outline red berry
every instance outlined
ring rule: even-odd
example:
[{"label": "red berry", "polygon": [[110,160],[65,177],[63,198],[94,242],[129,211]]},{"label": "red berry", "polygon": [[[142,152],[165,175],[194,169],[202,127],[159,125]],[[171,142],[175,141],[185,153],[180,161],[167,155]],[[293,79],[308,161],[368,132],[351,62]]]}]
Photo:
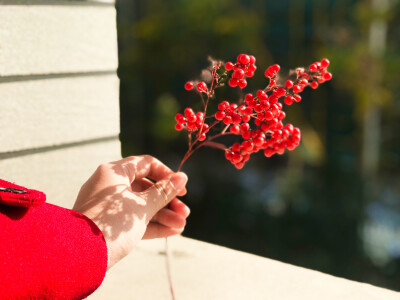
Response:
[{"label": "red berry", "polygon": [[294,101],[294,100],[293,96],[289,95],[286,97],[285,96],[284,103],[287,105],[292,105]]},{"label": "red berry", "polygon": [[235,124],[239,124],[242,120],[241,116],[240,115],[235,113],[235,114],[232,115],[232,122]]},{"label": "red berry", "polygon": [[289,80],[287,80],[285,84],[288,89],[293,87],[294,84],[293,81]]},{"label": "red berry", "polygon": [[308,84],[308,80],[304,78],[300,80],[299,83],[300,85],[307,86]]},{"label": "red berry", "polygon": [[239,87],[242,89],[246,87],[247,85],[247,81],[245,79],[241,79],[239,82]]},{"label": "red berry", "polygon": [[284,129],[290,132],[288,133],[292,133],[294,129],[293,125],[291,124],[286,124],[284,128],[286,128]]},{"label": "red berry", "polygon": [[254,98],[254,96],[250,93],[249,93],[245,95],[245,102],[247,103],[253,100]]},{"label": "red berry", "polygon": [[184,113],[185,116],[187,117],[194,116],[194,111],[190,108],[185,108]]},{"label": "red berry", "polygon": [[232,151],[235,152],[239,152],[240,150],[240,144],[238,143],[236,143],[232,145]]},{"label": "red berry", "polygon": [[265,140],[265,139],[261,137],[258,137],[254,139],[254,144],[258,147],[260,147],[264,144]]},{"label": "red berry", "polygon": [[248,77],[253,77],[254,75],[254,71],[247,70],[245,74],[247,78]]},{"label": "red berry", "polygon": [[327,81],[332,79],[332,74],[328,72],[327,72],[323,74],[323,79]]},{"label": "red berry", "polygon": [[265,123],[261,124],[261,130],[265,132],[267,132],[269,130],[269,126]]},{"label": "red berry", "polygon": [[230,150],[226,150],[225,153],[226,160],[227,158],[230,162],[232,159],[232,152]]},{"label": "red berry", "polygon": [[245,122],[249,122],[251,118],[249,115],[245,115],[243,116],[242,117],[242,121]]},{"label": "red berry", "polygon": [[232,123],[232,117],[230,116],[226,116],[223,120],[224,124],[226,124],[227,125]]},{"label": "red berry", "polygon": [[301,138],[300,134],[293,134],[291,137],[292,142],[297,143],[299,143],[301,139]]},{"label": "red berry", "polygon": [[197,90],[200,92],[205,92],[207,90],[207,86],[205,82],[199,82],[197,85]]},{"label": "red berry", "polygon": [[232,62],[227,62],[225,65],[225,69],[229,71],[233,69],[234,66]]},{"label": "red berry", "polygon": [[322,68],[325,68],[329,66],[330,62],[329,60],[325,58],[326,59],[322,59],[320,63],[320,64]]},{"label": "red berry", "polygon": [[198,121],[202,121],[204,117],[204,116],[203,112],[197,112],[196,115],[196,117]]},{"label": "red berry", "polygon": [[267,157],[271,157],[274,153],[275,155],[275,151],[274,150],[270,148],[266,148],[264,151],[264,155]]},{"label": "red berry", "polygon": [[319,84],[318,83],[317,81],[313,81],[312,83],[311,81],[311,88],[313,89],[317,89]]},{"label": "red berry", "polygon": [[186,126],[188,130],[196,130],[197,127],[195,123],[191,122],[188,122]]},{"label": "red berry", "polygon": [[240,125],[240,129],[243,133],[244,132],[249,130],[250,126],[248,123],[243,123]]},{"label": "red berry", "polygon": [[280,87],[276,89],[275,92],[278,98],[284,96],[286,93],[286,89],[282,87]]},{"label": "red berry", "polygon": [[232,125],[230,128],[230,132],[235,134],[239,134],[240,133],[240,129],[239,125]]},{"label": "red berry", "polygon": [[250,64],[248,68],[246,69],[249,71],[255,72],[257,68],[254,64]]},{"label": "red berry", "polygon": [[296,102],[300,102],[301,100],[301,96],[299,95],[293,95],[293,97]]},{"label": "red berry", "polygon": [[234,78],[231,78],[228,82],[229,86],[232,87],[237,87],[238,85],[238,80]]},{"label": "red berry", "polygon": [[232,156],[232,160],[234,163],[238,163],[242,161],[243,157],[238,153],[234,153]]},{"label": "red berry", "polygon": [[303,91],[303,88],[301,87],[302,86],[297,84],[293,86],[293,90],[295,93],[299,93]]},{"label": "red berry", "polygon": [[185,126],[181,123],[179,123],[175,125],[175,129],[179,131],[183,129],[184,127]]},{"label": "red berry", "polygon": [[206,138],[206,134],[204,133],[202,133],[198,139],[200,141],[204,141]]},{"label": "red berry", "polygon": [[188,90],[188,91],[193,89],[193,83],[191,82],[187,82],[185,85],[185,89]]},{"label": "red berry", "polygon": [[272,120],[274,116],[274,115],[271,111],[267,111],[266,113],[265,111],[265,119],[268,121]]},{"label": "red berry", "polygon": [[235,73],[232,74],[232,78],[241,79],[244,77],[245,73],[242,69],[239,69],[233,72]]},{"label": "red berry", "polygon": [[250,131],[244,131],[246,132],[242,132],[242,138],[247,140],[248,139],[252,136],[251,135]]},{"label": "red berry", "polygon": [[215,114],[216,121],[217,120],[223,120],[225,117],[226,116],[224,112],[222,111],[217,111]]},{"label": "red berry", "polygon": [[184,116],[182,114],[178,113],[177,113],[175,117],[175,119],[178,123],[182,123],[186,122],[186,120]]},{"label": "red berry", "polygon": [[317,65],[314,63],[315,64],[311,64],[309,67],[309,71],[312,72],[316,72],[318,69]]},{"label": "red berry", "polygon": [[222,111],[228,108],[230,104],[229,103],[229,102],[225,100],[226,101],[222,101],[218,106],[218,110],[221,110]]},{"label": "red berry", "polygon": [[192,115],[188,116],[188,122],[193,123],[194,123],[198,120],[197,119],[195,115]]},{"label": "red berry", "polygon": [[272,67],[274,72],[276,73],[279,72],[280,68],[281,67],[277,64],[274,64]]},{"label": "red berry", "polygon": [[238,61],[242,64],[245,65],[249,63],[250,61],[250,57],[248,55],[244,54],[240,54],[238,57]]},{"label": "red berry", "polygon": [[268,99],[270,104],[274,104],[278,103],[278,97],[274,95],[271,95]]},{"label": "red berry", "polygon": [[283,138],[287,138],[289,136],[290,132],[286,129],[282,130],[282,136]]},{"label": "red berry", "polygon": [[266,94],[265,93],[263,90],[258,90],[256,94],[259,99],[261,97]]},{"label": "red berry", "polygon": [[243,162],[236,163],[234,164],[236,168],[240,170],[241,169],[244,167],[244,162],[242,161]]}]

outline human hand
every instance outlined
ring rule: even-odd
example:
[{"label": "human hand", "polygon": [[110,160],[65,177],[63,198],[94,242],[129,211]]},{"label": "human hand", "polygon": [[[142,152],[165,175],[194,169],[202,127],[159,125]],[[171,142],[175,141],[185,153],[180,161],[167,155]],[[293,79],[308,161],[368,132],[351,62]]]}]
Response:
[{"label": "human hand", "polygon": [[[182,232],[186,224],[186,219],[190,212],[189,208],[175,196],[184,196],[186,192],[185,186],[187,181],[187,176],[181,172],[175,173],[154,157],[148,155],[127,157],[121,160],[100,165],[94,173],[82,187],[79,193],[73,209],[89,217],[101,230],[107,243],[108,255],[108,269],[124,257],[138,244],[141,239],[146,239],[171,236]],[[165,207],[170,202],[170,208]]]}]

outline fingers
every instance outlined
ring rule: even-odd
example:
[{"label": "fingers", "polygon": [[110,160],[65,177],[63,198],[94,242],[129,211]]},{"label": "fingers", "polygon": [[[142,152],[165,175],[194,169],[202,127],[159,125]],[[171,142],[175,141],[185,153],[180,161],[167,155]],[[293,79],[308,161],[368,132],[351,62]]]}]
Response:
[{"label": "fingers", "polygon": [[165,208],[161,210],[156,214],[148,225],[146,232],[143,238],[146,239],[164,237],[182,233],[186,224],[186,219],[190,213],[189,208],[182,202],[176,198],[171,201],[170,209]]},{"label": "fingers", "polygon": [[182,233],[184,228],[173,228],[169,227],[156,223],[149,223],[147,227],[147,229],[142,239],[149,239],[167,237],[178,234]]},{"label": "fingers", "polygon": [[186,218],[189,216],[190,212],[190,211],[189,207],[185,205],[186,204],[176,198],[170,202],[169,209]]},{"label": "fingers", "polygon": [[139,179],[147,177],[155,181],[159,181],[169,175],[173,174],[174,172],[160,161],[157,159],[149,155],[143,155],[139,156],[133,156],[127,157],[121,160],[113,163],[116,164],[120,164],[131,181],[132,183],[135,179]]},{"label": "fingers", "polygon": [[183,228],[186,224],[186,218],[183,216],[169,209],[165,208],[161,210],[152,218],[151,222],[156,223],[158,223],[165,226],[175,228]]},{"label": "fingers", "polygon": [[[132,191],[135,192],[141,192],[149,188],[155,183],[146,178],[142,178],[142,179],[135,180],[131,185]],[[186,188],[184,188],[176,195],[180,196],[182,196],[186,195],[187,191]]]},{"label": "fingers", "polygon": [[178,194],[185,186],[188,179],[184,173],[180,172],[179,173],[173,174],[163,179],[156,182],[152,186],[140,193],[137,194],[146,201],[146,210],[147,212],[146,217],[149,222],[157,212],[168,204],[171,200],[175,198]]}]

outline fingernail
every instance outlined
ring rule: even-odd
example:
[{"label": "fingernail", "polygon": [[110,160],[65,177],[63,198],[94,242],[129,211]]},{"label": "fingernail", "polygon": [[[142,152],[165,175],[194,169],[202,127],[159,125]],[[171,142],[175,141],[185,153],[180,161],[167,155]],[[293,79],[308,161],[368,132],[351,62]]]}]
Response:
[{"label": "fingernail", "polygon": [[186,184],[188,180],[188,178],[186,174],[182,172],[178,172],[172,176],[170,180],[174,187],[176,191],[180,191]]}]

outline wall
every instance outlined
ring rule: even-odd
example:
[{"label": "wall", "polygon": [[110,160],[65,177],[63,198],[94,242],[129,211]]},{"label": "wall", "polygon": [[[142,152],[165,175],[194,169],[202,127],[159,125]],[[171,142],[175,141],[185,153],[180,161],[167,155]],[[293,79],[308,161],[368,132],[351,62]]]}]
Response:
[{"label": "wall", "polygon": [[114,1],[0,1],[0,178],[28,187],[46,191],[48,202],[71,208],[79,188],[101,162],[115,160],[120,157],[119,128],[119,80],[116,74],[118,64],[117,51],[116,15]]}]

